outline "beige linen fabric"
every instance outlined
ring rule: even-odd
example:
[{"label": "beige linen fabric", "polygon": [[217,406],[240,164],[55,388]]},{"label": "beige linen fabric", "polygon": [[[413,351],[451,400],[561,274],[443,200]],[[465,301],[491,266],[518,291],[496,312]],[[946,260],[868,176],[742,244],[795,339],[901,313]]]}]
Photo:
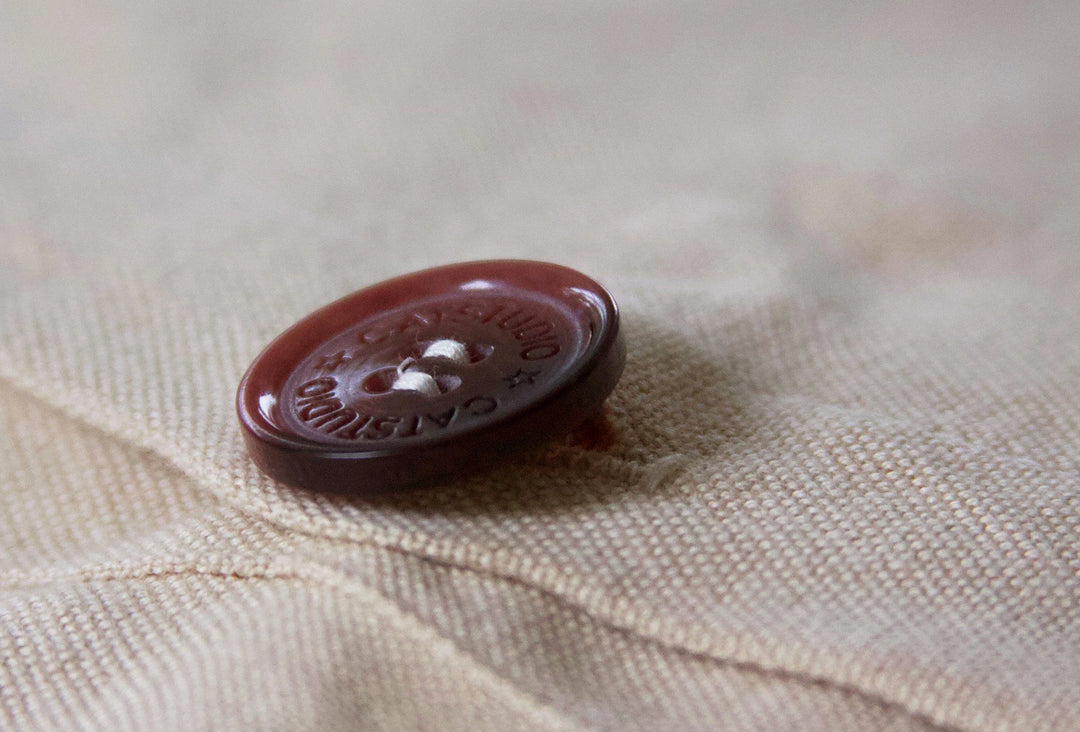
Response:
[{"label": "beige linen fabric", "polygon": [[[44,1],[0,5],[0,729],[178,729],[1080,729],[1080,68],[1077,3],[321,3],[67,4]],[[625,376],[609,401],[615,444],[590,447],[568,439],[466,481],[384,502],[345,501],[291,490],[262,477],[246,458],[233,415],[232,392],[249,361],[272,336],[318,305],[388,276],[435,264],[488,257],[540,258],[565,263],[603,280],[621,302],[629,353]]]}]

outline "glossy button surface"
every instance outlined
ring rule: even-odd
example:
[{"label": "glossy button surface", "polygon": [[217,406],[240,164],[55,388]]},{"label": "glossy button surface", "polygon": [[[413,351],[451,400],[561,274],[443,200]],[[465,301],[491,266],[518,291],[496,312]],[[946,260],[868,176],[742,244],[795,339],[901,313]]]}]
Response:
[{"label": "glossy button surface", "polygon": [[506,260],[467,263],[432,269],[389,280],[357,292],[316,311],[275,339],[252,364],[237,390],[237,408],[247,447],[255,463],[271,477],[298,488],[347,494],[371,494],[442,481],[476,469],[542,441],[563,435],[597,411],[621,375],[624,359],[616,305],[605,289],[588,277],[562,266],[538,262]]}]

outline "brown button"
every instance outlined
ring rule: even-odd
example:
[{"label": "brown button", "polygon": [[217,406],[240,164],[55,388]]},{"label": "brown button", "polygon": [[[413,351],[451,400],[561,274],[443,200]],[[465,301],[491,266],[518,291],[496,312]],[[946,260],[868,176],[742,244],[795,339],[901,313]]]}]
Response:
[{"label": "brown button", "polygon": [[615,302],[601,285],[574,270],[548,263],[506,260],[451,265],[399,277],[356,292],[313,313],[279,336],[257,357],[238,387],[237,408],[248,451],[257,465],[270,476],[294,487],[348,494],[372,494],[445,480],[471,471],[539,442],[563,435],[597,411],[618,380],[625,358]]}]

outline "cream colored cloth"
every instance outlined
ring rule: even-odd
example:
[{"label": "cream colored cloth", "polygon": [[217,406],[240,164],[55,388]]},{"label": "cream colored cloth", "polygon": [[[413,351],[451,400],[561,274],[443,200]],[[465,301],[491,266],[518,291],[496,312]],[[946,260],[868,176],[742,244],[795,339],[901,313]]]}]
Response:
[{"label": "cream colored cloth", "polygon": [[[79,4],[41,1],[0,6],[0,729],[736,729],[1080,729],[1080,5],[1074,2],[930,3],[269,3]],[[291,491],[259,475],[244,454],[231,399],[244,368],[273,335],[319,305],[385,277],[440,263],[493,257],[529,257],[568,264],[604,281],[621,303],[629,352],[624,378],[609,401],[615,444],[589,447],[567,440],[461,483],[374,504]]]}]

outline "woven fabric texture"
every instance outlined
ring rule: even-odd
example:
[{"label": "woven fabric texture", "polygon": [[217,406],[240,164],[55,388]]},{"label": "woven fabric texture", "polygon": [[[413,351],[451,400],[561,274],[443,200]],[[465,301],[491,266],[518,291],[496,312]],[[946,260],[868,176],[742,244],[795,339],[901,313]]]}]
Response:
[{"label": "woven fabric texture", "polygon": [[[82,7],[48,1],[0,5],[0,729],[551,729],[1080,730],[1080,55],[1080,5],[1071,2],[555,3],[93,3]],[[443,263],[497,257],[537,258],[573,266],[605,283],[620,302],[629,354],[624,376],[608,404],[612,444],[568,438],[465,481],[385,501],[347,501],[288,489],[263,477],[246,458],[231,401],[242,371],[271,337],[315,307],[385,277]]]}]

